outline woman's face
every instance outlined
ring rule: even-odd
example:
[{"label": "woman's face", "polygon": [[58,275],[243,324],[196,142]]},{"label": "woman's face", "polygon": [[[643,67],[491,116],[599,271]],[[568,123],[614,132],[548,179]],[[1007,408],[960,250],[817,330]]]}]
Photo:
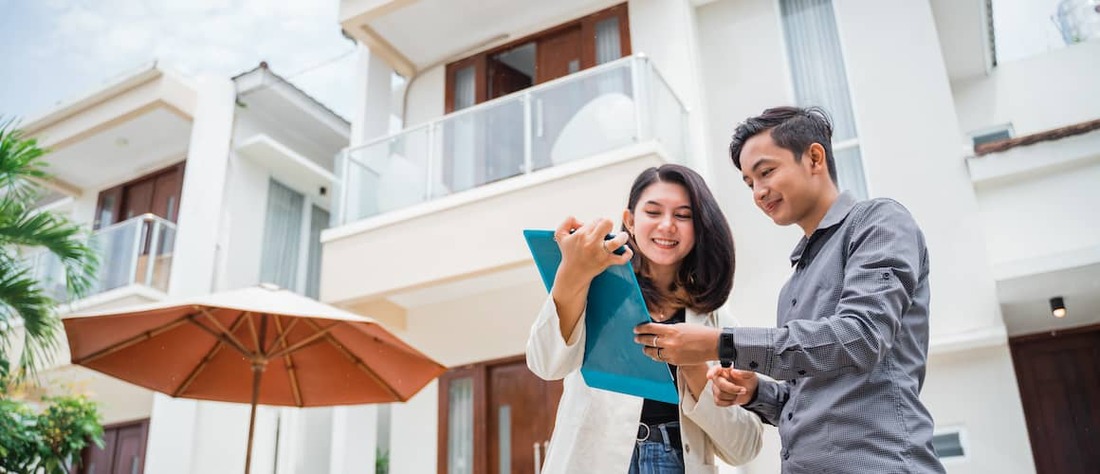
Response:
[{"label": "woman's face", "polygon": [[656,181],[643,191],[633,211],[629,210],[624,212],[624,222],[634,235],[636,250],[646,257],[656,270],[677,271],[681,262],[693,249],[695,241],[694,236],[693,211],[687,190],[680,184]]}]

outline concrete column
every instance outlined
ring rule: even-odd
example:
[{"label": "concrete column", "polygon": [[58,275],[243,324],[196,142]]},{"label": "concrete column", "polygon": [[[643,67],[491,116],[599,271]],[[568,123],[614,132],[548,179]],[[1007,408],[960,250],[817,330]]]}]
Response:
[{"label": "concrete column", "polygon": [[[359,45],[357,54],[356,85],[350,139],[350,147],[354,148],[388,133],[392,104],[391,84],[393,69],[365,46]],[[374,214],[375,200],[364,194],[365,188],[375,186],[379,177],[365,170],[360,165],[348,164],[348,176],[342,181],[344,200],[343,216],[352,217]],[[379,154],[369,155],[375,159],[371,164],[384,167],[385,163],[378,162]],[[367,159],[363,152],[352,153],[361,160]],[[375,169],[374,173],[381,173],[385,170]]]},{"label": "concrete column", "polygon": [[[705,125],[706,112],[704,108],[703,85],[700,69],[695,9],[689,0],[630,0],[628,6],[630,13],[630,28],[632,49],[635,54],[642,53],[650,57],[662,76],[689,111],[686,132],[685,162],[711,182],[706,150],[709,138]],[[667,113],[667,111],[651,111],[647,113]]]},{"label": "concrete column", "polygon": [[363,406],[346,406],[334,408],[332,418],[332,438],[329,474],[373,474],[375,469],[377,438],[377,408],[371,404]]},{"label": "concrete column", "polygon": [[[200,295],[211,291],[217,251],[218,224],[223,204],[223,194],[235,109],[235,89],[230,79],[203,76],[196,81],[197,99],[179,208],[178,221],[168,293],[173,297]],[[196,401],[175,399],[157,393],[154,397],[146,455],[145,470],[151,473],[182,474],[191,473],[195,446],[197,406]]]}]

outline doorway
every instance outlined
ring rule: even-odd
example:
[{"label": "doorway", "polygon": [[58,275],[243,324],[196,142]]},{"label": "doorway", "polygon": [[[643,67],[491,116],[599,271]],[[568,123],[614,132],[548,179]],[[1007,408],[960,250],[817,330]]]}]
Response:
[{"label": "doorway", "polygon": [[440,377],[439,418],[439,474],[479,473],[502,474],[509,473],[529,473],[540,469],[553,428],[558,404],[563,388],[562,381],[543,381],[528,370],[524,356],[503,359],[473,364],[453,369]]},{"label": "doorway", "polygon": [[1009,340],[1037,473],[1090,474],[1100,472],[1100,397],[1100,325],[1064,331],[1016,337]]}]

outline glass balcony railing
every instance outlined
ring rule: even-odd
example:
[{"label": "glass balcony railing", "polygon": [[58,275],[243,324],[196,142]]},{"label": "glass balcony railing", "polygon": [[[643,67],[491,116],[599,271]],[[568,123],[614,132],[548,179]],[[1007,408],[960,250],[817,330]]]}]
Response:
[{"label": "glass balcony railing", "polygon": [[338,191],[335,204],[337,225],[353,222],[501,180],[577,160],[638,143],[653,141],[660,143],[672,161],[683,162],[686,137],[686,109],[647,57],[633,55],[453,113],[433,121],[343,152],[337,157]]},{"label": "glass balcony railing", "polygon": [[[90,238],[90,244],[99,256],[100,262],[98,273],[92,287],[84,297],[114,289],[137,284],[167,292],[176,232],[176,225],[153,214],[145,214],[95,231]],[[34,276],[47,294],[60,302],[71,301],[66,288],[64,267],[56,256],[48,252],[39,252],[27,257]]]}]

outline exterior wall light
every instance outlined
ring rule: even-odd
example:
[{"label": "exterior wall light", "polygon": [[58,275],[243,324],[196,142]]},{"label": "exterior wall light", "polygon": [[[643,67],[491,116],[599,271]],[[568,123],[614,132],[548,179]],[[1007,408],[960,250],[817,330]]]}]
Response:
[{"label": "exterior wall light", "polygon": [[1050,303],[1052,315],[1056,318],[1063,318],[1066,316],[1067,312],[1064,302],[1064,298],[1062,296],[1058,296],[1050,299]]}]

